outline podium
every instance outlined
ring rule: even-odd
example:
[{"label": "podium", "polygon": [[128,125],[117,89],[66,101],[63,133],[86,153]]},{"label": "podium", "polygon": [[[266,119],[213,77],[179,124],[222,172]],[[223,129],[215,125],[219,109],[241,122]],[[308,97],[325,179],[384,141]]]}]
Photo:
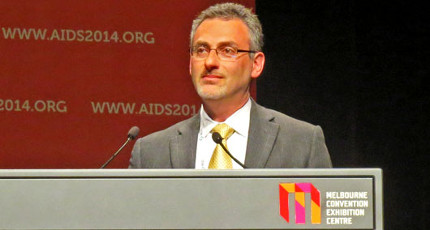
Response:
[{"label": "podium", "polygon": [[132,169],[104,170],[0,170],[0,229],[188,229],[340,229],[383,230],[382,171],[378,169],[256,169],[234,170],[154,169]]}]

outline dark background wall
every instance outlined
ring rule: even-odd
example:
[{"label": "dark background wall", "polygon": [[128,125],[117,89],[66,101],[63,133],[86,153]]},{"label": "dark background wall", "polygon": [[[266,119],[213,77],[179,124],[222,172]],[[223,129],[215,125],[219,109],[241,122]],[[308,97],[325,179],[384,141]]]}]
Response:
[{"label": "dark background wall", "polygon": [[429,76],[429,59],[430,53],[428,47],[430,30],[429,9],[424,3],[405,1],[305,1],[301,0],[275,1],[256,0],[256,11],[262,21],[265,37],[266,69],[258,81],[258,101],[264,106],[278,110],[296,118],[322,126],[335,168],[354,167],[377,167],[383,169],[384,183],[384,207],[385,229],[427,229],[428,205],[428,179],[425,178],[429,161],[427,143],[429,139],[427,109],[429,105],[428,86],[423,79]]}]

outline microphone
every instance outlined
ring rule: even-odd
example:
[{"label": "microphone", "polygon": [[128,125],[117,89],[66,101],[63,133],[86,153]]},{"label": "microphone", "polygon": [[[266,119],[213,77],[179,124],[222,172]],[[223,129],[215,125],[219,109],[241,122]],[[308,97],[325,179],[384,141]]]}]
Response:
[{"label": "microphone", "polygon": [[128,135],[127,137],[132,140],[133,140],[138,136],[140,129],[136,126],[134,126],[129,130]]},{"label": "microphone", "polygon": [[247,168],[247,167],[234,157],[228,150],[224,145],[222,142],[223,138],[221,136],[218,132],[213,132],[212,134],[212,138],[215,143],[220,145],[231,158],[232,159],[243,168]]},{"label": "microphone", "polygon": [[137,126],[133,126],[129,131],[128,133],[126,142],[118,149],[108,161],[101,166],[101,169],[105,168],[119,153],[130,141],[135,139],[137,137],[140,130]]}]

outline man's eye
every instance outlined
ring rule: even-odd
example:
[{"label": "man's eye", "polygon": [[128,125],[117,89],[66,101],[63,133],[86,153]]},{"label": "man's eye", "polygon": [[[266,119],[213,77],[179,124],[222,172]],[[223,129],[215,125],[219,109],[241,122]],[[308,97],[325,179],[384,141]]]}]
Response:
[{"label": "man's eye", "polygon": [[197,47],[195,50],[195,52],[199,54],[203,53],[207,53],[208,51],[208,49],[204,47]]},{"label": "man's eye", "polygon": [[225,47],[221,49],[221,51],[223,54],[230,55],[235,55],[236,53],[236,49],[235,49],[231,47]]}]

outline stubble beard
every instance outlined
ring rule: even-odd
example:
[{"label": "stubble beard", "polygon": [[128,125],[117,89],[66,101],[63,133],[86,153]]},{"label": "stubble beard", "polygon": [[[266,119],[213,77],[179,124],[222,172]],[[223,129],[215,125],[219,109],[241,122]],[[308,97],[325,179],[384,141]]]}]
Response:
[{"label": "stubble beard", "polygon": [[201,85],[200,83],[196,83],[195,86],[196,90],[198,94],[201,98],[203,100],[218,100],[226,96],[227,90],[227,86],[225,85],[220,86],[210,85]]},{"label": "stubble beard", "polygon": [[204,100],[217,100],[221,99],[227,95],[227,85],[225,81],[226,79],[219,85],[215,84],[204,83],[203,77],[211,73],[209,72],[211,71],[206,71],[202,73],[201,73],[197,79],[193,77],[193,83],[195,87],[197,93],[203,101]]}]

